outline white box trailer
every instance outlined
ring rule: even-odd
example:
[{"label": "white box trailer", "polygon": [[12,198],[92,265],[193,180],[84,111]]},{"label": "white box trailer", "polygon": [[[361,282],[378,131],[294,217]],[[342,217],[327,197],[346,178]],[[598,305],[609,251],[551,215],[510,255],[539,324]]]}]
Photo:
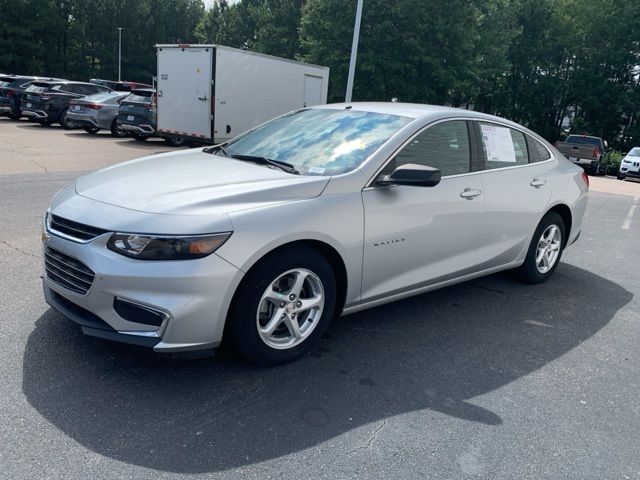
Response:
[{"label": "white box trailer", "polygon": [[160,136],[171,138],[179,138],[206,143],[219,143],[234,137],[272,118],[292,110],[312,105],[325,104],[327,99],[329,68],[218,45],[182,45],[157,45],[157,131]]}]

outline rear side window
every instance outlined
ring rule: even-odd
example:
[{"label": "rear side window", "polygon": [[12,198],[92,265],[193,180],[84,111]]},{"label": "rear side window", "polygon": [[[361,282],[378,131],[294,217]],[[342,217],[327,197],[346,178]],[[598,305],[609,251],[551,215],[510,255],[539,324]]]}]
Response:
[{"label": "rear side window", "polygon": [[530,163],[540,162],[547,160],[551,158],[549,151],[545,148],[543,144],[537,140],[527,135],[527,141],[529,152],[529,159]]},{"label": "rear side window", "polygon": [[415,164],[433,167],[440,169],[442,176],[461,174],[470,172],[470,158],[469,135],[466,121],[449,121],[440,123],[428,128],[413,138],[395,157],[384,169],[384,174],[389,174],[397,167],[406,164]]},{"label": "rear side window", "polygon": [[486,169],[493,169],[521,165],[525,165],[529,163],[529,157],[526,140],[524,134],[519,131],[498,125],[485,123],[479,124],[482,141],[482,146],[485,158]]}]

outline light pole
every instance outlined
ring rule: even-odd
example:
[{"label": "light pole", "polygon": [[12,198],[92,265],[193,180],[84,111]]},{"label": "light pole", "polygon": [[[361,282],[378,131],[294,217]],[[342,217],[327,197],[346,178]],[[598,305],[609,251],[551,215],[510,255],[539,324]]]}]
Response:
[{"label": "light pole", "polygon": [[121,81],[121,52],[122,36],[122,32],[123,28],[119,27],[118,29],[119,33],[119,38],[118,59],[118,81]]},{"label": "light pole", "polygon": [[357,5],[356,14],[353,37],[351,54],[349,68],[347,86],[345,98],[345,102],[351,102],[354,81],[355,69],[358,46],[363,0],[357,0]]}]

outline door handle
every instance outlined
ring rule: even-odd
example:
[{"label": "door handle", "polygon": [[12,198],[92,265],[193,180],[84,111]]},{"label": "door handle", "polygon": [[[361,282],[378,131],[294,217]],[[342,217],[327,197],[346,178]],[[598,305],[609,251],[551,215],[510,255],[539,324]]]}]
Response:
[{"label": "door handle", "polygon": [[530,185],[536,188],[546,185],[547,181],[543,179],[537,178],[535,178],[531,180]]},{"label": "door handle", "polygon": [[482,192],[478,189],[465,188],[460,194],[460,197],[465,198],[469,200],[471,200],[475,197],[479,196]]},{"label": "door handle", "polygon": [[205,101],[207,101],[207,97],[206,95],[203,97],[198,97],[198,101],[199,100],[204,102]]}]

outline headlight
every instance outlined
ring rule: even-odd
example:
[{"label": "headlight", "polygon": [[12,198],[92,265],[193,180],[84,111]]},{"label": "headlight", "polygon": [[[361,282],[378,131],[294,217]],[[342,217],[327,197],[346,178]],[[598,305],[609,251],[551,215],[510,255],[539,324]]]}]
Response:
[{"label": "headlight", "polygon": [[231,232],[217,234],[185,236],[154,236],[139,234],[113,233],[106,246],[111,250],[129,257],[144,260],[182,260],[202,258],[212,253],[225,243],[227,239],[231,236]]}]

